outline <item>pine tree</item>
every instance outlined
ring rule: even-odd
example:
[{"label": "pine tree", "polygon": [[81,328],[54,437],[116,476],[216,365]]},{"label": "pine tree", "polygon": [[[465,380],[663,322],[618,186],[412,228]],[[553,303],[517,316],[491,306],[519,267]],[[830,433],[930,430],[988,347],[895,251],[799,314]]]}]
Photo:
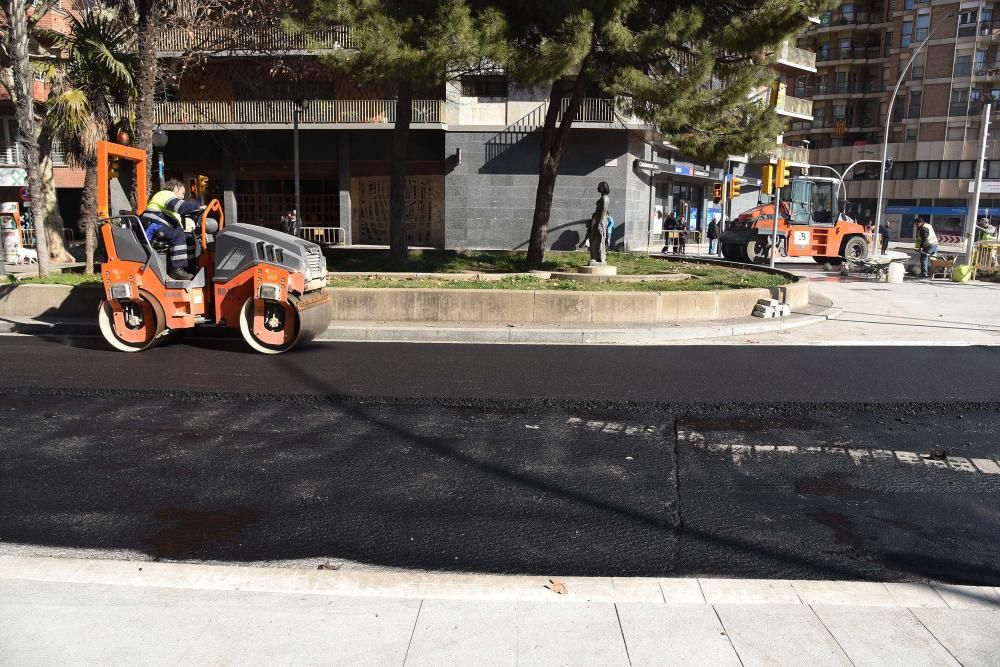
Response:
[{"label": "pine tree", "polygon": [[615,99],[618,113],[646,121],[684,153],[708,162],[724,159],[726,155],[765,152],[781,129],[773,110],[760,103],[759,95],[773,77],[766,54],[807,25],[809,18],[830,3],[826,0],[786,0],[670,3],[659,0],[497,0],[506,14],[515,55],[509,64],[514,80],[523,85],[548,87],[549,101],[541,136],[538,185],[528,252],[529,265],[539,266],[544,257],[554,189],[563,154],[586,91],[596,88],[603,95]]},{"label": "pine tree", "polygon": [[390,257],[397,263],[406,262],[408,246],[405,222],[405,183],[413,99],[417,93],[437,98],[443,91],[445,83],[465,73],[482,70],[505,58],[505,43],[502,38],[503,24],[499,13],[488,6],[475,12],[465,0],[315,0],[306,23],[310,27],[345,26],[354,31],[358,48],[340,51],[323,59],[326,63],[363,82],[384,82],[396,91],[396,106],[391,159],[389,222]]}]

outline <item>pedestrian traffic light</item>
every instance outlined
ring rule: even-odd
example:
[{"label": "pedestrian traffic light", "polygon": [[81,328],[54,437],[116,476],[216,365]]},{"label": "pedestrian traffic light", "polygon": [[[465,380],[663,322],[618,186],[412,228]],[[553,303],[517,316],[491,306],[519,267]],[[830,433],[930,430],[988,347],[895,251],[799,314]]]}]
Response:
[{"label": "pedestrian traffic light", "polygon": [[120,159],[114,156],[109,162],[109,178],[114,179],[119,178],[120,174]]},{"label": "pedestrian traffic light", "polygon": [[775,172],[774,184],[776,188],[782,188],[790,182],[790,173],[786,166],[787,164],[784,159],[778,159]]},{"label": "pedestrian traffic light", "polygon": [[764,194],[772,194],[774,187],[774,167],[770,165],[764,165],[762,168],[762,185],[761,189]]},{"label": "pedestrian traffic light", "polygon": [[197,182],[198,192],[202,197],[207,196],[209,180],[207,176],[203,175],[197,175]]},{"label": "pedestrian traffic light", "polygon": [[723,194],[723,185],[720,181],[713,184],[713,203],[718,203],[721,201]]},{"label": "pedestrian traffic light", "polygon": [[729,182],[728,195],[729,199],[736,199],[740,194],[741,188],[744,182],[740,177],[733,176]]}]

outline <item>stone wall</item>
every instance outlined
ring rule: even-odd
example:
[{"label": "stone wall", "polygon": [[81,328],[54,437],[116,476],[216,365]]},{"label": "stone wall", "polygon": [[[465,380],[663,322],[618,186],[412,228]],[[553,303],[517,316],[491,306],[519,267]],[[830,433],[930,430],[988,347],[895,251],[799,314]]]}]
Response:
[{"label": "stone wall", "polygon": [[[455,249],[527,249],[537,187],[539,133],[449,132],[445,136],[445,153],[448,163],[445,185],[445,247]],[[556,186],[549,225],[548,247],[559,250],[571,250],[581,242],[598,198],[597,185],[606,180],[611,188],[612,213],[619,225],[629,216],[627,174],[631,167],[627,131],[576,129],[571,134]],[[462,154],[461,165],[454,157],[459,148]]]}]

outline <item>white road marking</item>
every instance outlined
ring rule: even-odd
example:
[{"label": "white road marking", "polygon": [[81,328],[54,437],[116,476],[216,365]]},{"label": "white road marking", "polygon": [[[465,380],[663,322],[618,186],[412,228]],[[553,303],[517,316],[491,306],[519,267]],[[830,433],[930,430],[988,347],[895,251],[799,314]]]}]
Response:
[{"label": "white road marking", "polygon": [[755,445],[745,444],[743,434],[725,431],[711,434],[712,438],[701,432],[678,430],[678,440],[715,454],[731,454],[734,464],[741,465],[757,455],[782,454],[788,455],[799,454],[848,455],[857,466],[879,462],[895,461],[902,464],[917,465],[977,474],[1000,475],[1000,464],[997,460],[981,458],[970,459],[963,457],[949,456],[945,459],[935,458],[929,453],[922,454],[903,450],[869,449],[846,447],[852,441],[839,439],[823,445]]},{"label": "white road marking", "polygon": [[566,422],[567,425],[578,428],[586,428],[592,431],[612,434],[617,433],[621,433],[627,436],[633,436],[641,434],[657,434],[662,432],[661,427],[652,425],[634,424],[628,424],[620,422],[592,420],[586,420],[576,417],[569,417]]}]

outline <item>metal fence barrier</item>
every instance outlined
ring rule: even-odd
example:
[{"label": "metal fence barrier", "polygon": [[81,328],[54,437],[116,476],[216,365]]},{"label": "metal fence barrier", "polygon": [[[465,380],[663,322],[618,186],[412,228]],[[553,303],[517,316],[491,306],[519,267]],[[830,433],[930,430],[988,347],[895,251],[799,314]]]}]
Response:
[{"label": "metal fence barrier", "polygon": [[1000,271],[1000,261],[998,261],[998,254],[1000,254],[1000,242],[994,241],[982,241],[975,244],[973,252],[971,280],[975,280],[979,270],[991,272],[996,272]]},{"label": "metal fence barrier", "polygon": [[320,245],[342,245],[344,242],[344,230],[339,227],[302,227],[301,232],[302,238]]},{"label": "metal fence barrier", "polygon": [[668,246],[676,246],[682,234],[686,233],[686,237],[683,248],[684,250],[683,254],[687,254],[687,246],[700,244],[702,241],[702,232],[699,230],[655,230],[649,232],[647,244],[647,254],[649,254],[657,249],[661,249]]}]

